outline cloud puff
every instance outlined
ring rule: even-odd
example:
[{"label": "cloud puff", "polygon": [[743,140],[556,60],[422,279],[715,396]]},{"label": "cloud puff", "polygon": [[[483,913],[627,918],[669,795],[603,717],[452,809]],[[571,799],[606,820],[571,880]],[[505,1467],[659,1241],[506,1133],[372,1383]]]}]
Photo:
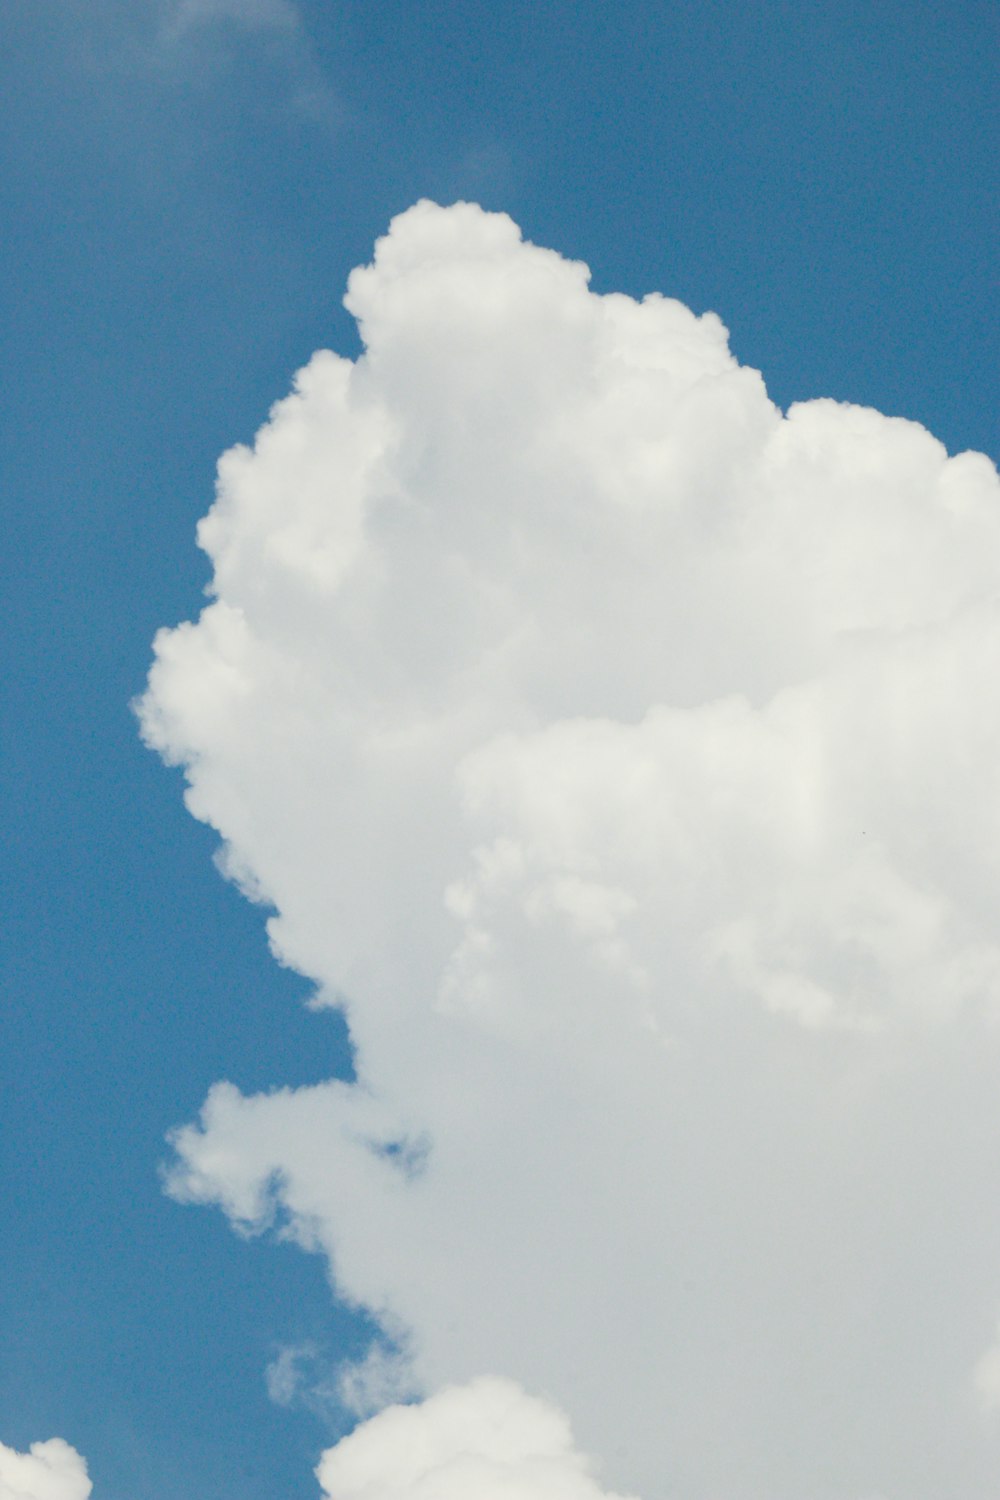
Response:
[{"label": "cloud puff", "polygon": [[32,1444],[29,1453],[23,1454],[0,1443],[0,1500],[86,1500],[92,1489],[84,1459],[64,1440],[56,1438]]},{"label": "cloud puff", "polygon": [[304,1385],[303,1365],[315,1359],[315,1350],[311,1344],[282,1347],[265,1369],[265,1382],[269,1399],[279,1406],[291,1406],[299,1395]]},{"label": "cloud puff", "polygon": [[265,1369],[265,1382],[269,1398],[279,1406],[301,1405],[322,1419],[343,1426],[345,1413],[364,1419],[392,1403],[417,1395],[406,1351],[376,1338],[358,1360],[334,1362],[310,1342],[282,1347]]},{"label": "cloud puff", "polygon": [[247,1098],[220,1084],[176,1142],[172,1190],[258,1230],[273,1222],[328,1259],[339,1291],[404,1338],[422,1391],[492,1372],[553,1395],[619,1488],[707,1500],[994,1497],[1000,1433],[976,1406],[973,1371],[991,1337],[1000,1279],[997,878],[1000,843],[1000,489],[983,455],[952,456],[920,425],[822,399],[777,411],[758,373],[737,364],[720,321],[667,299],[593,295],[585,267],[526,243],[505,216],[423,203],[398,219],[347,291],[366,346],[357,363],[319,352],[249,447],[223,455],[216,499],[198,534],[215,567],[214,598],[197,622],[161,633],[141,717],[146,740],[188,773],[188,807],[222,834],[224,866],[252,897],[272,904],[273,950],[348,1010],[359,1080]]},{"label": "cloud puff", "polygon": [[419,1405],[388,1407],[325,1454],[316,1472],[328,1500],[467,1500],[474,1495],[477,1500],[621,1500],[597,1485],[586,1460],[574,1449],[568,1421],[551,1405],[526,1395],[511,1381],[484,1377],[462,1388],[448,1388]]}]

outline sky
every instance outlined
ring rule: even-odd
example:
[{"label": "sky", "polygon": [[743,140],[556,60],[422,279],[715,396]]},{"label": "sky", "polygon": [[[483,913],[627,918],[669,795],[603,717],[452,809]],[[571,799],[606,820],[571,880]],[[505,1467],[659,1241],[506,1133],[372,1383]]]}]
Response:
[{"label": "sky", "polygon": [[367,5],[288,0],[5,5],[2,140],[5,893],[0,1372],[0,1500],[85,1500],[84,1458],[98,1499],[602,1500],[989,1500],[1000,1454],[1000,1314],[995,913],[997,484],[996,458],[995,21],[987,4],[931,5]]}]

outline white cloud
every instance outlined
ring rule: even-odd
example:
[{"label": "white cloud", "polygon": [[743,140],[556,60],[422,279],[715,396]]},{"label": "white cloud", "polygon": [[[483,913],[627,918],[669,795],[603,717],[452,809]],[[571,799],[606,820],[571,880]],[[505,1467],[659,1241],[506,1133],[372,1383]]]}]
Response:
[{"label": "white cloud", "polygon": [[0,1443],[0,1500],[86,1500],[92,1489],[84,1459],[64,1440],[56,1438],[32,1444],[29,1453],[20,1453]]},{"label": "white cloud", "polygon": [[389,1406],[324,1455],[316,1474],[329,1500],[471,1500],[596,1500],[620,1500],[596,1484],[587,1461],[574,1449],[567,1419],[548,1403],[527,1396],[511,1381],[484,1378],[461,1388],[448,1388],[418,1406]]},{"label": "white cloud", "polygon": [[280,1406],[291,1406],[301,1391],[304,1381],[302,1366],[304,1362],[312,1360],[315,1356],[315,1348],[310,1344],[282,1347],[265,1369],[265,1382],[269,1400]]},{"label": "white cloud", "polygon": [[374,1340],[360,1358],[332,1360],[310,1341],[282,1347],[265,1369],[265,1382],[269,1398],[282,1407],[302,1406],[323,1420],[343,1428],[345,1412],[356,1418],[366,1418],[394,1402],[406,1400],[418,1394],[409,1357],[406,1351],[382,1340]]},{"label": "white cloud", "polygon": [[342,1408],[358,1417],[368,1417],[395,1402],[405,1400],[417,1394],[410,1359],[406,1351],[380,1342],[373,1342],[362,1358],[341,1368],[335,1389]]},{"label": "white cloud", "polygon": [[833,1500],[876,1491],[894,1500],[994,1500],[1000,1434],[979,1419],[968,1386],[1000,1284],[997,877],[1000,824],[1000,490],[988,459],[947,453],[919,425],[825,400],[776,411],[757,373],[737,365],[720,322],[668,300],[593,296],[585,268],[524,242],[506,217],[422,204],[397,220],[347,295],[368,347],[357,363],[317,353],[256,439],[222,458],[217,499],[199,534],[215,565],[215,598],[197,623],[161,633],[142,717],[147,740],[188,771],[190,811],[221,831],[228,873],[278,909],[269,927],[277,955],[347,1001],[360,1079],[247,1099],[226,1084],[213,1089],[199,1123],[177,1133],[173,1191],[260,1229],[280,1206],[283,1231],[328,1257],[339,1290],[406,1340],[421,1391],[495,1372],[553,1396],[619,1489],[660,1496]]}]

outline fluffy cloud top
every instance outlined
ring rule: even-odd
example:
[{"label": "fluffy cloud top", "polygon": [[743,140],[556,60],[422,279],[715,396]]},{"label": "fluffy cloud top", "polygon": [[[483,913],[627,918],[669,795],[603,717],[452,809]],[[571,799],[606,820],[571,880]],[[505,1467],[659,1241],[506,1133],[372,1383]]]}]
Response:
[{"label": "fluffy cloud top", "polygon": [[84,1459],[64,1440],[56,1438],[32,1444],[29,1453],[23,1454],[0,1443],[0,1500],[87,1500],[92,1489]]},{"label": "fluffy cloud top", "polygon": [[448,1388],[416,1406],[390,1406],[325,1454],[316,1474],[329,1500],[471,1500],[596,1500],[621,1500],[598,1486],[585,1459],[574,1450],[568,1421],[548,1403],[526,1396],[513,1382],[485,1377],[463,1388]]},{"label": "fluffy cloud top", "polygon": [[1000,845],[1000,487],[987,458],[947,452],[918,424],[823,400],[777,411],[757,373],[736,363],[719,320],[666,299],[592,295],[586,268],[524,242],[507,217],[423,203],[398,219],[347,293],[366,345],[357,363],[319,352],[255,440],[221,459],[217,499],[199,534],[215,565],[214,598],[197,622],[161,633],[141,717],[147,741],[188,771],[190,811],[219,830],[230,875],[277,912],[268,925],[277,957],[316,979],[322,1000],[347,1006],[359,1079],[250,1098],[219,1084],[197,1124],[177,1132],[173,1190],[260,1229],[280,1215],[303,1246],[327,1255],[339,1292],[369,1309],[412,1354],[410,1378],[426,1391],[491,1372],[553,1395],[616,1484],[653,1500],[846,1500],[878,1490],[892,1500],[994,1500],[1000,1431],[981,1390],[1000,1297],[997,876]]}]

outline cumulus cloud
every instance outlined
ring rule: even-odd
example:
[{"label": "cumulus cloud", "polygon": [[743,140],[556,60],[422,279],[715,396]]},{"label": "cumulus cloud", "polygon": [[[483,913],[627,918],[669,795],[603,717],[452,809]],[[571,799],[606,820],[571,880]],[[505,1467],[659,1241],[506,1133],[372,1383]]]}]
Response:
[{"label": "cumulus cloud", "polygon": [[146,741],[187,770],[189,809],[221,833],[225,869],[254,898],[273,905],[272,948],[348,1011],[358,1079],[249,1098],[220,1083],[196,1123],[176,1132],[172,1192],[219,1206],[243,1229],[272,1225],[328,1258],[337,1289],[405,1343],[416,1388],[427,1393],[490,1373],[552,1396],[615,1485],[651,1500],[843,1500],[877,1491],[889,1500],[994,1500],[1000,1428],[977,1409],[975,1377],[1000,1293],[997,869],[1000,844],[1000,487],[983,455],[952,456],[918,424],[822,399],[777,411],[758,373],[736,362],[721,322],[667,299],[593,295],[586,268],[524,241],[506,216],[422,203],[398,219],[347,292],[366,347],[357,362],[318,352],[256,438],[220,460],[217,498],[198,535],[214,564],[214,597],[198,621],[161,633],[141,717]]},{"label": "cumulus cloud", "polygon": [[75,1449],[62,1439],[56,1438],[32,1444],[29,1453],[20,1453],[0,1443],[0,1500],[86,1500],[92,1489],[85,1461]]},{"label": "cumulus cloud", "polygon": [[597,1485],[587,1461],[574,1449],[568,1420],[550,1404],[527,1396],[512,1381],[482,1378],[462,1388],[447,1388],[418,1406],[389,1406],[325,1454],[316,1472],[328,1500],[468,1500],[472,1495],[478,1500],[622,1500]]}]

